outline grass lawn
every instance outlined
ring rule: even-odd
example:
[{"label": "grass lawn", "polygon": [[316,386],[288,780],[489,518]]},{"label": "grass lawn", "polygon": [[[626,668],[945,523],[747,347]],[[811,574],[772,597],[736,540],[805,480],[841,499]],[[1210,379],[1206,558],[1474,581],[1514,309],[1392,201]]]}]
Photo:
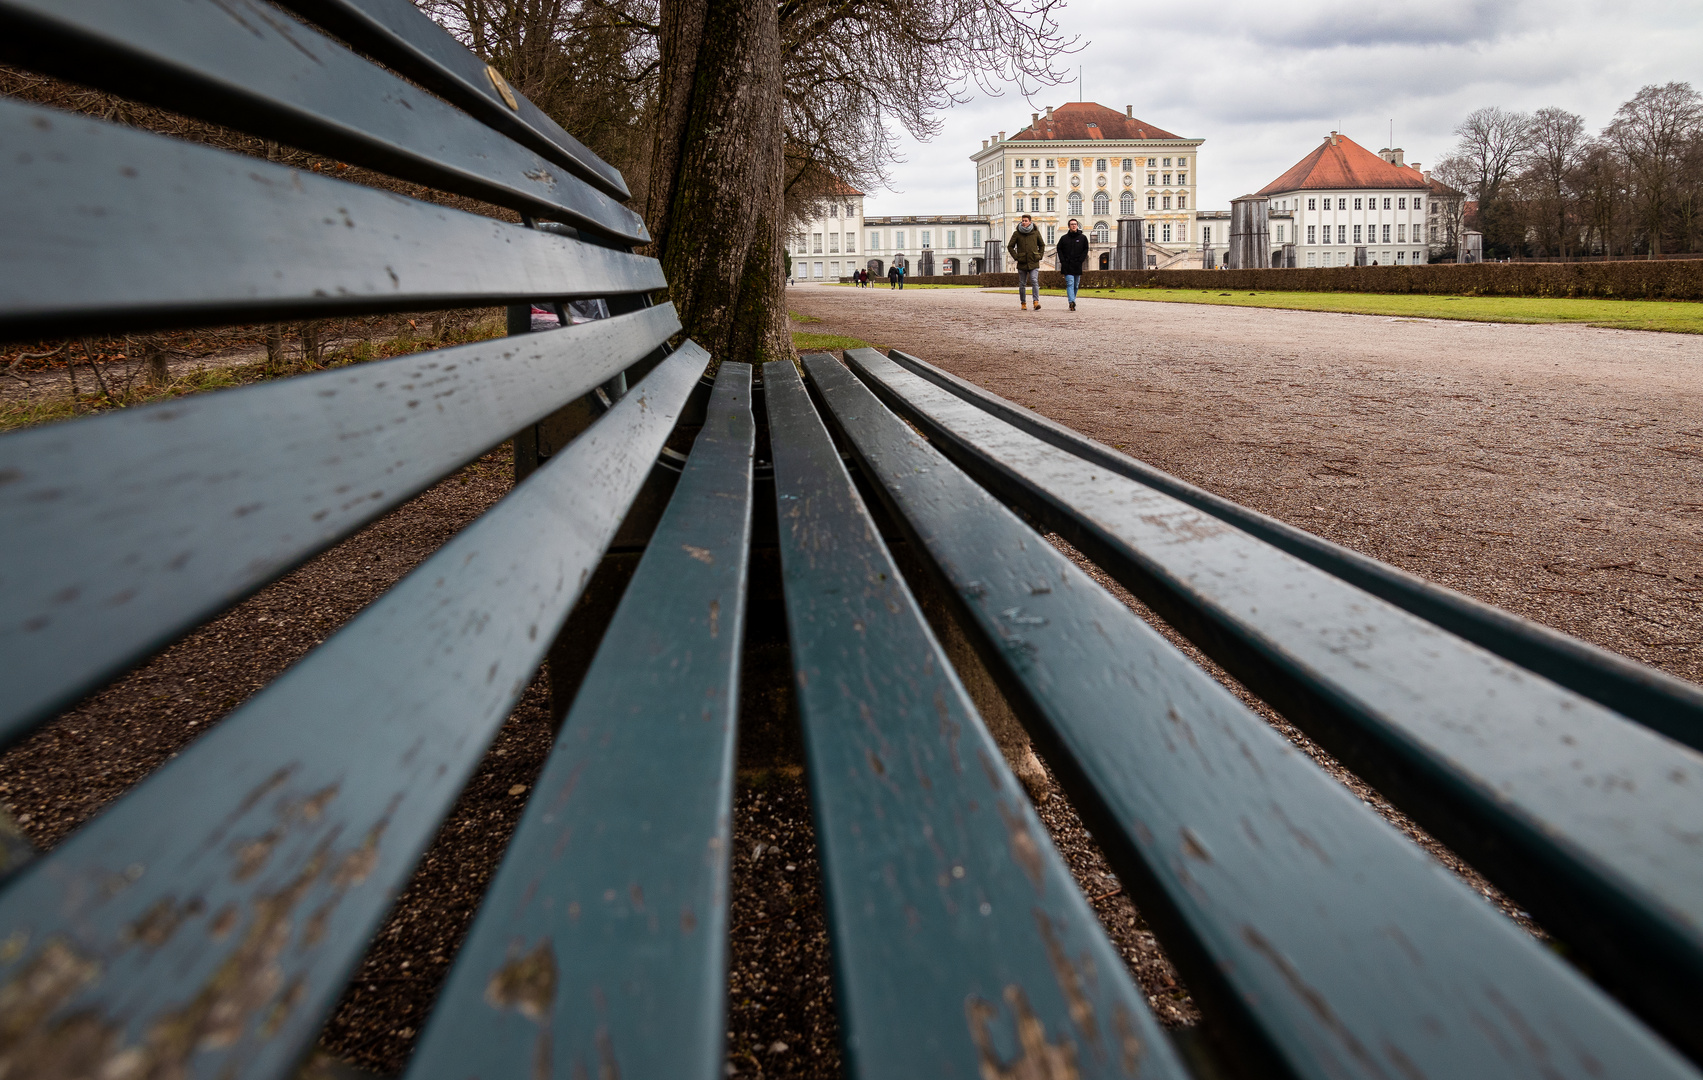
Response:
[{"label": "grass lawn", "polygon": [[[1211,304],[1423,318],[1516,323],[1580,323],[1605,328],[1703,333],[1703,303],[1664,301],[1303,292],[1249,292],[1241,291],[1126,288],[1079,290],[1079,297],[1101,297],[1159,302]],[[1063,290],[1043,290],[1048,296],[1064,296]]]}]

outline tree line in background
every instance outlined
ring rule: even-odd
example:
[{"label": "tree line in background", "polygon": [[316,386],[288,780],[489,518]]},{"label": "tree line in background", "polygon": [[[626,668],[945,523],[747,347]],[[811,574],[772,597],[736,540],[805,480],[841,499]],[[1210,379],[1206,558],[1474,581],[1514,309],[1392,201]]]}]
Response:
[{"label": "tree line in background", "polygon": [[1485,258],[1650,257],[1663,254],[1703,252],[1703,96],[1687,82],[1646,86],[1619,107],[1610,123],[1595,135],[1589,133],[1582,117],[1559,108],[1545,108],[1529,114],[1490,107],[1472,112],[1455,131],[1459,144],[1432,172],[1433,177],[1466,193],[1473,202],[1449,230],[1451,238],[1463,227],[1483,232]]}]

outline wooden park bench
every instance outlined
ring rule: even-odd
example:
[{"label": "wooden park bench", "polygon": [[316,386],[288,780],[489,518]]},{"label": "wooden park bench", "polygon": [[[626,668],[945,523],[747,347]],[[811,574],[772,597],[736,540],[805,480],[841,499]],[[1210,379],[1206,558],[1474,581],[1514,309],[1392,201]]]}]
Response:
[{"label": "wooden park bench", "polygon": [[[1198,999],[1232,1073],[1313,1078],[1696,1077],[1703,1051],[1703,696],[1696,688],[1426,583],[1181,483],[897,351],[752,365],[680,342],[622,179],[404,0],[254,0],[0,0],[0,56],[13,63],[518,212],[515,225],[80,116],[0,100],[0,329],[8,339],[510,304],[512,336],[23,431],[0,439],[0,729],[9,741],[506,439],[524,476],[512,493],[270,686],[0,889],[0,1078],[284,1078],[298,1066],[420,856],[617,538],[644,550],[599,639],[568,642],[590,656],[555,747],[411,1058],[410,1077],[711,1077],[723,1074],[731,814],[751,548],[775,544],[825,890],[846,1071],[863,1078],[1189,1077],[1212,1067],[1162,1031],[999,752],[915,596],[938,589]],[[1556,944],[1531,937],[1351,794],[1045,540],[1061,534],[1535,916]],[[611,318],[530,334],[529,305],[607,299]],[[907,585],[892,554],[902,540],[930,580]]]}]

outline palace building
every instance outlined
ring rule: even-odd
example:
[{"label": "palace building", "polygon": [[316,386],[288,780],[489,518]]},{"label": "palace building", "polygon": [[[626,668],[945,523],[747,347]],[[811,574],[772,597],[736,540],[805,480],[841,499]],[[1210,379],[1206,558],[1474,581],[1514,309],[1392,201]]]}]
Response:
[{"label": "palace building", "polygon": [[816,205],[813,219],[797,224],[788,244],[792,280],[836,280],[850,275],[863,264],[859,261],[864,193],[836,180],[829,194]]},{"label": "palace building", "polygon": [[1091,241],[1088,268],[1109,268],[1119,218],[1141,218],[1148,242],[1185,249],[1198,242],[1195,214],[1200,177],[1199,150],[1205,140],[1181,137],[1133,116],[1133,105],[1121,112],[1093,102],[1076,102],[1032,114],[1030,126],[1008,138],[1002,131],[971,156],[976,166],[978,214],[990,223],[991,237],[1003,244],[1026,212],[1043,231],[1050,252],[1071,217],[1076,217]]},{"label": "palace building", "polygon": [[1426,202],[1433,188],[1418,167],[1403,164],[1401,150],[1387,150],[1381,157],[1333,130],[1315,150],[1253,196],[1267,201],[1272,219],[1284,216],[1284,225],[1273,224],[1270,241],[1276,248],[1293,243],[1297,266],[1400,265],[1428,262]]}]

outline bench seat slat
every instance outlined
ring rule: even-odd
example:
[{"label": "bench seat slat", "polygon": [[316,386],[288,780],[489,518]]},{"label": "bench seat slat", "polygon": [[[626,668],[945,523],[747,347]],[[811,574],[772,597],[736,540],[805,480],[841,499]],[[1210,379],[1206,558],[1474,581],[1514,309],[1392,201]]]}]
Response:
[{"label": "bench seat slat", "polygon": [[574,171],[578,176],[624,202],[631,194],[620,172],[594,154],[522,94],[509,87],[518,107],[511,110],[489,78],[485,63],[408,0],[281,0],[281,4],[473,115],[491,127]]},{"label": "bench seat slat", "polygon": [[666,286],[655,260],[132,129],[66,113],[0,100],[0,153],[7,161],[6,214],[0,221],[0,334],[15,340],[145,328],[494,305],[538,297],[604,296],[655,291]]},{"label": "bench seat slat", "polygon": [[[556,1075],[716,1079],[723,1075],[731,809],[752,500],[751,367],[725,362],[680,480],[613,617],[492,884],[411,1060],[409,1080],[531,1076],[545,1044]],[[491,989],[528,986],[528,974],[552,973],[547,995]]]},{"label": "bench seat slat", "polygon": [[16,432],[0,439],[0,546],[7,552],[0,578],[0,743],[9,742],[104,680],[423,489],[480,453],[629,367],[680,328],[672,307],[667,305],[548,332],[460,346]]},{"label": "bench seat slat", "polygon": [[630,244],[650,239],[638,214],[550,161],[258,0],[0,0],[0,53],[8,62],[400,177],[607,234]]},{"label": "bench seat slat", "polygon": [[1703,1006],[1703,867],[1695,839],[1703,834],[1703,755],[1470,644],[1151,487],[1094,466],[1011,426],[870,351],[856,352],[853,367],[912,409],[925,430],[985,484],[1026,504],[1204,646],[1208,652],[1533,913],[1666,1034],[1703,1049],[1695,1017]]},{"label": "bench seat slat", "polygon": [[[1278,1052],[1293,1075],[1306,1077],[1692,1075],[1690,1067],[1601,992],[1507,920],[1349,793],[884,407],[852,373],[828,356],[814,356],[805,366],[871,480],[945,576],[1016,702],[1023,702],[1053,765],[1150,921],[1158,925],[1196,993],[1233,1014]],[[1556,1048],[1548,1058],[1503,1058],[1504,1048],[1532,1037]],[[856,361],[883,372],[874,350],[858,350]]]},{"label": "bench seat slat", "polygon": [[1151,486],[1227,522],[1311,564],[1511,661],[1699,750],[1703,750],[1703,688],[1699,686],[1428,581],[1223,498],[1156,469],[908,354],[894,350],[890,357],[902,367],[1048,443],[1113,472]]},{"label": "bench seat slat", "polygon": [[851,1077],[1013,1076],[1154,1077],[1187,1075],[991,739],[893,563],[790,361],[764,366],[765,394],[772,445],[785,602],[833,946],[837,999]]},{"label": "bench seat slat", "polygon": [[75,1039],[85,1075],[283,1077],[298,1063],[427,843],[526,685],[646,477],[709,357],[690,342],[663,362],[592,428],[333,637],[65,842],[27,867],[0,896],[0,939],[17,944],[0,961],[0,1001],[29,996],[32,1021],[9,1047],[17,1062]]}]

